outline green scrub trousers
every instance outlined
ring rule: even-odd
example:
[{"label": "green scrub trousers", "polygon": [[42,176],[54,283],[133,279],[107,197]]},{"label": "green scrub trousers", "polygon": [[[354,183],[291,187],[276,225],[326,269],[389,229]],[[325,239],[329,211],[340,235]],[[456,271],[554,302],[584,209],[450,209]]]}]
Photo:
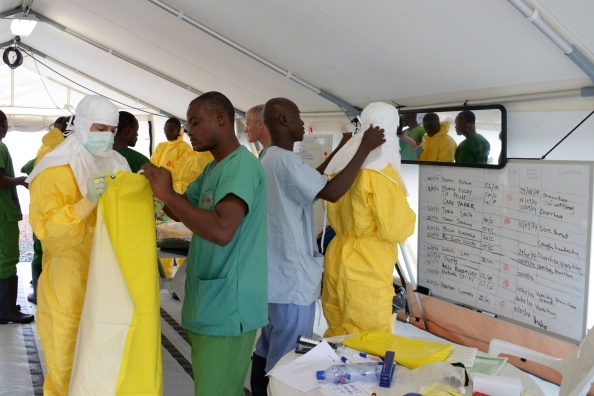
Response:
[{"label": "green scrub trousers", "polygon": [[0,224],[0,279],[6,279],[17,275],[17,271],[16,266],[19,261],[19,247],[18,243],[19,233],[18,222],[4,222]]},{"label": "green scrub trousers", "polygon": [[253,330],[238,336],[213,336],[197,334],[186,330],[192,347],[192,367],[194,378],[195,395],[215,395],[244,396],[244,383],[249,365],[257,330]]}]

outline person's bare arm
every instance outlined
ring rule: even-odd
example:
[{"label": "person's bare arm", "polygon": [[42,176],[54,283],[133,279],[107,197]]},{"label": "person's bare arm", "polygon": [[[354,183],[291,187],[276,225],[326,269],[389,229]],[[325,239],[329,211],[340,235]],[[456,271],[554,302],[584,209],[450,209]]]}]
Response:
[{"label": "person's bare arm", "polygon": [[[180,221],[172,211],[164,204],[163,208],[163,212],[171,219],[175,221],[180,222]],[[184,192],[184,194],[181,196],[186,199],[187,199],[187,197]]]},{"label": "person's bare arm", "polygon": [[10,189],[17,186],[21,185],[27,187],[27,185],[25,182],[26,176],[16,177],[9,177],[4,174],[4,169],[0,168],[0,189]]},{"label": "person's bare arm", "polygon": [[341,140],[335,150],[331,152],[331,153],[326,160],[315,169],[321,174],[324,174],[324,172],[326,168],[334,156],[346,143],[352,137],[352,133],[348,132],[349,133],[343,133]]},{"label": "person's bare arm", "polygon": [[154,193],[165,205],[167,209],[166,213],[172,217],[179,220],[193,232],[202,238],[221,246],[225,246],[232,241],[241,222],[247,213],[248,208],[246,203],[236,195],[230,194],[220,200],[213,210],[206,210],[193,206],[186,196],[176,193],[172,187],[171,173],[166,168],[158,168],[152,164],[148,163],[143,165],[144,175],[148,178]]},{"label": "person's bare arm", "polygon": [[346,193],[354,181],[359,170],[370,152],[382,145],[385,141],[384,134],[384,130],[371,125],[364,134],[360,145],[357,151],[349,163],[335,177],[328,181],[324,188],[318,193],[317,197],[332,202],[336,202]]}]

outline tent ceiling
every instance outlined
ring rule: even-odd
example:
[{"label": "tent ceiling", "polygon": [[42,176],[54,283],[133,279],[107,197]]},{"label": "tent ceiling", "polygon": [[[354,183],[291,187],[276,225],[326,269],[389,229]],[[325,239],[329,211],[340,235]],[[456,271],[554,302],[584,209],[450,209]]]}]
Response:
[{"label": "tent ceiling", "polygon": [[[573,89],[592,85],[590,79],[550,41],[506,1],[477,0],[453,0],[446,2],[431,0],[380,0],[365,4],[352,0],[275,0],[198,2],[190,0],[173,0],[166,3],[283,69],[353,105],[363,107],[371,101],[384,100],[407,106],[416,106],[531,93]],[[303,112],[337,112],[338,106],[192,26],[147,0],[35,0],[31,12],[40,14],[77,33],[202,92],[217,90],[226,94],[237,108],[243,111],[272,97],[283,96],[294,100]],[[31,36],[21,38],[23,43],[153,107],[184,118],[188,102],[197,94],[116,57],[48,24],[39,23]],[[530,4],[539,9],[542,17],[590,59],[594,60],[594,35],[589,18],[594,12],[594,1],[532,0]],[[11,41],[10,20],[0,20],[0,42]],[[19,0],[3,0],[1,12],[20,7]],[[64,68],[63,73],[79,83],[82,77]]]}]

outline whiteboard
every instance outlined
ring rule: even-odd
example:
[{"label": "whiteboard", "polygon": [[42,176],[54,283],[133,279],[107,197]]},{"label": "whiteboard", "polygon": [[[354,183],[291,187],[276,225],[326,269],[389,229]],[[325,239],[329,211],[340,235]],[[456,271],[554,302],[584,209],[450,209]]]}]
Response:
[{"label": "whiteboard", "polygon": [[[322,162],[326,160],[332,151],[332,134],[305,134],[301,142],[296,142],[294,146],[294,151],[301,157],[304,162],[313,168],[317,168]],[[314,235],[318,235],[323,229],[325,214],[322,200],[316,200],[313,206],[314,231]]]},{"label": "whiteboard", "polygon": [[299,142],[295,142],[294,151],[302,158],[305,163],[314,168],[318,167],[330,154],[332,151],[332,134],[307,134],[303,136],[303,140]]},{"label": "whiteboard", "polygon": [[592,162],[510,160],[503,170],[426,166],[420,167],[418,233],[419,237],[418,284],[429,289],[431,295],[514,322],[559,338],[580,342],[586,333],[592,206]]}]

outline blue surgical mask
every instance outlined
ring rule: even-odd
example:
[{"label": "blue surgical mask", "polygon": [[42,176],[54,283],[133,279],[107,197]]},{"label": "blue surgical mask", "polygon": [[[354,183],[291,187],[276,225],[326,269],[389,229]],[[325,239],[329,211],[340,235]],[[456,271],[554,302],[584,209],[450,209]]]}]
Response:
[{"label": "blue surgical mask", "polygon": [[110,132],[93,132],[89,131],[87,134],[87,141],[84,145],[87,150],[95,157],[100,156],[104,156],[109,155],[113,149],[114,137],[114,133]]}]

